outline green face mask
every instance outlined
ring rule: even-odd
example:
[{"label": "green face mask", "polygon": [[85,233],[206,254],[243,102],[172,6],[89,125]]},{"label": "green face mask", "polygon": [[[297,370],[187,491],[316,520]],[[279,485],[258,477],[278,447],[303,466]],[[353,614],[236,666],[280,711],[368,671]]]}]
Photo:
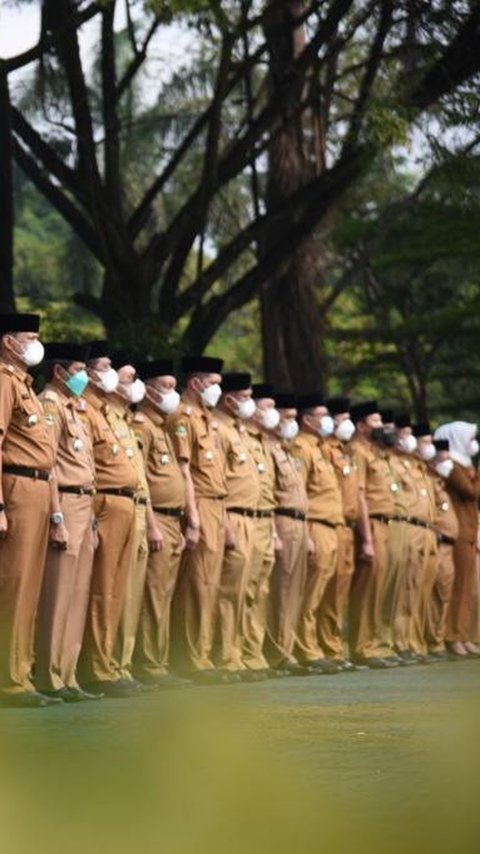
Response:
[{"label": "green face mask", "polygon": [[84,369],[82,369],[70,377],[65,381],[65,385],[74,396],[77,397],[81,396],[85,389],[89,381],[87,373]]}]

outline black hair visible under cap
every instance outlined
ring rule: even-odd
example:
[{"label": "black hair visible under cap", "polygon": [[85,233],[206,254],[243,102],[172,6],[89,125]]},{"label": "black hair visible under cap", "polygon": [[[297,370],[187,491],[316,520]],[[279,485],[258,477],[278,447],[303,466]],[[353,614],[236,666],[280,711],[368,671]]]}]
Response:
[{"label": "black hair visible under cap", "polygon": [[297,396],[292,392],[285,392],[283,393],[275,394],[275,401],[277,408],[284,409],[297,408]]},{"label": "black hair visible under cap", "polygon": [[350,411],[350,399],[347,397],[333,397],[329,398],[325,401],[325,405],[328,409],[330,415],[334,416],[342,413],[346,413]]},{"label": "black hair visible under cap", "polygon": [[0,335],[11,332],[29,332],[38,333],[40,325],[40,316],[35,314],[25,313],[11,313],[7,314],[0,314]]},{"label": "black hair visible under cap", "polygon": [[221,374],[223,367],[223,360],[215,357],[199,356],[188,356],[181,359],[181,369],[184,374],[209,373]]},{"label": "black hair visible under cap", "polygon": [[319,392],[314,392],[310,393],[302,394],[297,397],[297,405],[300,412],[315,408],[321,406],[325,406],[323,395]]},{"label": "black hair visible under cap", "polygon": [[58,342],[47,342],[45,345],[45,358],[48,362],[57,360],[62,361],[80,362],[84,363],[89,359],[90,349],[88,344],[84,343]]},{"label": "black hair visible under cap", "polygon": [[88,343],[90,351],[89,356],[89,361],[91,361],[102,358],[110,356],[111,349],[107,340],[93,340]]},{"label": "black hair visible under cap", "polygon": [[384,409],[379,411],[382,419],[383,424],[393,423],[395,422],[395,418],[394,413],[392,409]]},{"label": "black hair visible under cap", "polygon": [[395,426],[399,429],[407,427],[411,427],[411,417],[409,413],[399,413],[395,418]]},{"label": "black hair visible under cap", "polygon": [[165,376],[174,376],[174,364],[173,359],[169,359],[165,358],[156,360],[137,363],[136,367],[138,376],[139,376],[144,380]]},{"label": "black hair visible under cap", "polygon": [[251,374],[247,373],[242,373],[230,372],[222,375],[222,391],[225,392],[244,391],[251,388]]},{"label": "black hair visible under cap", "polygon": [[412,431],[414,436],[418,438],[424,436],[431,435],[432,431],[429,422],[421,422],[412,425]]},{"label": "black hair visible under cap", "polygon": [[435,447],[438,452],[443,451],[449,451],[450,447],[450,444],[448,439],[434,439],[433,442],[434,447]]},{"label": "black hair visible under cap", "polygon": [[370,415],[377,413],[379,413],[379,408],[376,400],[370,400],[358,403],[351,407],[350,412],[352,420],[356,423],[363,420]]},{"label": "black hair visible under cap", "polygon": [[252,395],[253,399],[257,400],[264,399],[274,399],[275,397],[273,385],[266,383],[257,383],[251,385],[252,391]]}]

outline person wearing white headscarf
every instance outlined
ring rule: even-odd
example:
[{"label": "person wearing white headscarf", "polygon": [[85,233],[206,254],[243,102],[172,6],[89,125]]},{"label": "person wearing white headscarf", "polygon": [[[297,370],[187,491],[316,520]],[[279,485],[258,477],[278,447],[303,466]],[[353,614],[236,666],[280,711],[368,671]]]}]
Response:
[{"label": "person wearing white headscarf", "polygon": [[468,422],[456,421],[441,426],[435,432],[435,439],[448,439],[451,457],[455,466],[446,480],[447,489],[459,522],[459,534],[454,546],[455,575],[453,592],[447,622],[447,633],[446,640],[450,653],[457,657],[464,657],[469,655],[480,656],[479,633],[479,607],[476,547],[479,517],[478,506],[480,495],[480,473],[473,465],[472,458],[478,453],[477,426]]}]

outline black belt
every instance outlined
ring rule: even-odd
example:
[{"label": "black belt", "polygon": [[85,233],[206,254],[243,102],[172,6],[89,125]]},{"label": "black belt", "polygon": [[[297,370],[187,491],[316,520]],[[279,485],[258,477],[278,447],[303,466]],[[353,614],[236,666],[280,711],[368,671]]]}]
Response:
[{"label": "black belt", "polygon": [[437,542],[440,544],[444,544],[448,545],[453,546],[456,542],[454,538],[450,537],[439,532],[436,533],[437,538]]},{"label": "black belt", "polygon": [[289,508],[278,508],[273,512],[277,515],[283,516],[297,520],[304,521],[306,520],[306,515],[304,512]]},{"label": "black belt", "polygon": [[343,526],[343,523],[335,523],[320,518],[312,517],[307,517],[307,521],[310,522],[321,524],[333,529],[336,529]]},{"label": "black belt", "polygon": [[344,525],[344,526],[349,528],[351,529],[355,529],[357,525],[357,521],[355,520],[345,520]]},{"label": "black belt", "polygon": [[5,464],[3,467],[3,473],[16,475],[44,481],[48,481],[50,478],[50,472],[48,471],[35,469],[29,467]]},{"label": "black belt", "polygon": [[393,521],[400,521],[400,518],[390,517],[386,515],[382,514],[371,514],[370,513],[369,518],[374,520],[379,521],[385,524],[389,524]]},{"label": "black belt", "polygon": [[155,506],[153,507],[154,512],[167,516],[176,518],[181,519],[185,514],[185,510],[178,508],[166,508]]},{"label": "black belt", "polygon": [[273,518],[273,510],[261,510],[244,508],[234,507],[227,507],[227,512],[235,514],[254,519],[259,518]]},{"label": "black belt", "polygon": [[97,489],[97,494],[104,494],[130,498],[131,499],[135,499],[135,492],[133,489],[121,488],[108,488],[104,489]]},{"label": "black belt", "polygon": [[60,493],[64,493],[80,495],[86,495],[91,496],[95,495],[96,491],[93,487],[66,486],[65,486],[59,486],[58,488]]},{"label": "black belt", "polygon": [[148,498],[141,496],[135,496],[134,498],[135,504],[139,505],[140,506],[147,506],[148,502]]},{"label": "black belt", "polygon": [[431,530],[432,528],[431,524],[423,520],[421,520],[415,517],[405,516],[389,516],[382,514],[370,514],[369,518],[379,521],[386,524],[389,524],[393,522],[400,522],[409,524]]}]

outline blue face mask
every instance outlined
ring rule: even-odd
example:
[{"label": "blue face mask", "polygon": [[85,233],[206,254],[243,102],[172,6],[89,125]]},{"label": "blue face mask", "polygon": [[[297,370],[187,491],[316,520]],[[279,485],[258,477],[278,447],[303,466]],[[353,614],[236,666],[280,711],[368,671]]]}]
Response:
[{"label": "blue face mask", "polygon": [[65,381],[65,385],[74,396],[77,397],[81,396],[87,385],[89,380],[86,370],[82,369],[70,377]]}]

